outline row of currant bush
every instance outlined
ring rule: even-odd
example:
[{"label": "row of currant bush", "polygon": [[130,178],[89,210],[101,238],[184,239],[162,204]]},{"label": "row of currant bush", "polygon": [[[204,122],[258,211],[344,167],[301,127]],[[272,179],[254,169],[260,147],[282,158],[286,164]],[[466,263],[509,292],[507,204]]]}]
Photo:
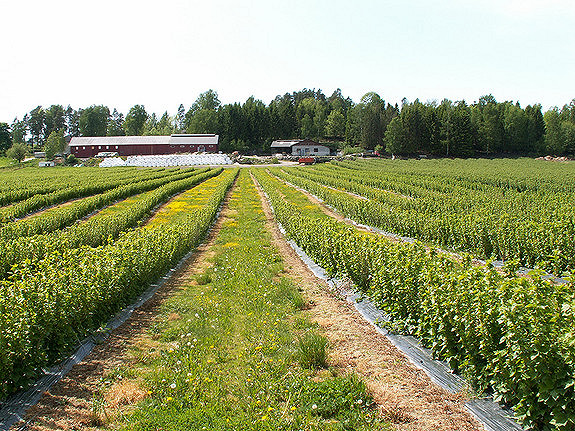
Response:
[{"label": "row of currant bush", "polygon": [[[529,267],[539,267],[559,275],[566,271],[575,269],[575,215],[572,209],[558,211],[556,203],[557,197],[552,194],[537,193],[529,198],[523,193],[508,190],[504,196],[492,190],[461,194],[461,189],[443,193],[443,198],[429,191],[431,196],[408,199],[363,185],[358,183],[373,173],[356,171],[351,174],[335,179],[303,170],[285,169],[271,169],[274,174],[314,194],[352,219],[396,234],[413,238],[440,246],[471,253],[478,257],[508,260],[517,259],[522,264]],[[359,199],[341,191],[328,188],[333,187],[359,194],[369,199]],[[548,209],[544,215],[539,214],[542,208]],[[523,212],[514,209],[519,206],[524,206]]]},{"label": "row of currant bush", "polygon": [[123,231],[136,226],[141,221],[157,206],[175,194],[195,186],[209,178],[219,175],[224,169],[220,168],[206,171],[196,171],[198,174],[178,180],[169,182],[148,193],[140,199],[136,199],[129,205],[124,205],[120,210],[100,215],[96,215],[83,222],[79,222],[62,231],[58,231],[45,234],[39,234],[27,237],[21,237],[0,243],[0,279],[6,278],[13,265],[24,260],[37,261],[42,258],[45,254],[86,245],[93,247],[98,246],[114,239]]},{"label": "row of currant bush", "polygon": [[193,176],[198,174],[198,170],[189,169],[176,174],[148,180],[128,183],[96,195],[88,197],[74,202],[69,205],[50,210],[27,219],[23,219],[0,225],[0,239],[5,241],[21,237],[50,232],[66,227],[97,210],[109,205],[121,199],[140,193],[154,189],[169,182]]},{"label": "row of currant bush", "polygon": [[115,242],[99,247],[84,247],[54,251],[45,255],[39,262],[24,261],[14,266],[13,273],[8,280],[0,281],[0,308],[2,315],[0,322],[0,396],[5,396],[28,385],[37,375],[40,369],[60,358],[92,330],[98,327],[112,315],[129,303],[175,264],[188,252],[199,243],[216,217],[221,203],[235,179],[235,175],[225,175],[207,204],[174,223],[167,223],[150,228],[141,228],[123,233]]},{"label": "row of currant bush", "polygon": [[[129,183],[157,178],[168,175],[177,174],[176,170],[146,170],[129,172],[125,170],[111,171],[90,169],[89,171],[73,168],[74,176],[69,176],[69,172],[52,172],[48,177],[45,173],[40,179],[34,175],[29,176],[20,172],[11,174],[20,180],[16,183],[7,182],[10,186],[5,190],[0,192],[0,205],[13,204],[0,209],[0,223],[8,222],[44,207],[58,204],[71,199],[83,197],[102,192]],[[4,179],[2,174],[0,180]]]},{"label": "row of currant bush", "polygon": [[554,285],[533,274],[532,279],[499,274],[491,265],[475,266],[468,260],[457,262],[422,245],[393,242],[382,236],[364,233],[328,217],[306,216],[306,208],[289,202],[289,194],[298,192],[262,171],[255,175],[271,201],[276,217],[291,238],[316,262],[333,275],[349,277],[360,291],[388,314],[397,327],[416,336],[440,358],[446,360],[453,368],[467,377],[476,389],[494,392],[499,399],[512,406],[524,424],[538,430],[572,430],[575,426],[575,292],[573,284]]}]

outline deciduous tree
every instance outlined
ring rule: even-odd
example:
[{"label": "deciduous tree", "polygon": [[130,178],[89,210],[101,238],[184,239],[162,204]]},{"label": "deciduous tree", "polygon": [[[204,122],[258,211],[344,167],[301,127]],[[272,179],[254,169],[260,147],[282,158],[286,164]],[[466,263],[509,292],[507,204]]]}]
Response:
[{"label": "deciduous tree", "polygon": [[136,105],[131,108],[126,116],[124,124],[124,128],[126,135],[131,136],[138,136],[142,135],[144,131],[144,127],[148,118],[148,114],[145,109],[144,105]]},{"label": "deciduous tree", "polygon": [[64,137],[64,133],[63,129],[58,131],[53,131],[49,136],[44,146],[44,150],[46,154],[46,158],[49,160],[52,160],[56,154],[63,153],[66,147],[66,143]]},{"label": "deciduous tree", "polygon": [[14,143],[11,148],[7,150],[6,155],[6,156],[15,160],[19,163],[21,163],[25,158],[29,150],[29,148],[26,144],[22,143]]},{"label": "deciduous tree", "polygon": [[79,131],[82,136],[106,136],[108,120],[110,115],[108,107],[101,105],[94,105],[82,110],[79,116]]},{"label": "deciduous tree", "polygon": [[327,118],[325,126],[325,136],[332,137],[342,138],[345,134],[345,118],[343,114],[339,109],[331,111]]}]

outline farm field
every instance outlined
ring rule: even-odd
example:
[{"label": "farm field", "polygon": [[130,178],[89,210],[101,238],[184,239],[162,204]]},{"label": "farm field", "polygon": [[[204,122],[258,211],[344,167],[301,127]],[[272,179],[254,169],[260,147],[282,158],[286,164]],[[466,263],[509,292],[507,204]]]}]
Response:
[{"label": "farm field", "polygon": [[[491,393],[514,409],[523,424],[536,430],[568,430],[575,426],[575,321],[573,284],[548,283],[537,270],[522,278],[514,273],[519,263],[543,268],[558,274],[572,270],[572,207],[575,184],[571,165],[519,160],[455,160],[403,161],[361,160],[306,167],[237,169],[215,169],[135,172],[138,179],[124,184],[126,168],[112,169],[114,177],[100,178],[102,190],[77,199],[72,194],[47,211],[50,201],[33,209],[37,215],[2,223],[0,302],[4,318],[0,325],[0,388],[4,397],[32,382],[40,368],[59,360],[79,341],[133,299],[202,242],[213,221],[219,220],[206,250],[172,281],[149,321],[122,359],[90,385],[91,396],[82,421],[124,429],[203,429],[308,429],[391,429],[419,429],[433,423],[412,400],[415,387],[405,382],[406,361],[397,351],[392,359],[381,345],[388,340],[364,328],[344,337],[333,322],[350,311],[334,305],[329,317],[312,317],[331,301],[339,301],[311,283],[300,293],[288,251],[270,239],[273,221],[281,224],[286,234],[331,275],[348,281],[391,317],[390,330],[413,335],[467,379],[475,391]],[[371,349],[383,358],[355,373],[345,372],[352,356]],[[460,422],[435,429],[479,429],[457,406],[450,414]],[[422,241],[406,242],[347,223],[342,217]],[[395,378],[406,393],[401,404],[390,402],[382,387],[390,389]],[[472,256],[507,260],[504,271],[472,261]],[[128,382],[135,398],[124,402],[111,399]],[[320,360],[306,361],[309,346],[328,346],[319,350]],[[53,415],[55,407],[40,403],[36,415]],[[301,187],[330,205],[330,210],[293,186]],[[437,246],[464,253],[460,259],[433,248]],[[358,337],[364,343],[340,356]],[[42,195],[55,193],[48,178]],[[440,414],[428,394],[426,408]],[[228,193],[222,214],[217,214]],[[450,397],[442,392],[438,402]]]},{"label": "farm field", "polygon": [[[97,349],[84,366],[80,365],[29,413],[29,430],[86,428],[96,430],[101,423],[112,429],[229,429],[288,430],[393,429],[390,422],[401,423],[404,430],[415,430],[434,424],[438,430],[479,430],[478,426],[465,411],[460,398],[441,391],[421,372],[414,369],[387,340],[355,316],[351,307],[319,286],[311,273],[302,279],[302,264],[289,257],[285,248],[270,239],[271,214],[265,213],[249,173],[243,169],[208,241],[159,293],[157,303],[139,314],[124,331],[112,335],[110,342]],[[177,197],[164,207],[175,214],[192,196],[191,190]],[[324,336],[328,339],[328,368],[324,368],[321,347],[316,354],[310,347],[323,344]],[[371,379],[366,383],[352,371],[356,368]]]},{"label": "farm field", "polygon": [[[270,198],[275,216],[291,238],[332,275],[351,279],[358,290],[370,298],[393,319],[393,330],[415,335],[439,357],[448,361],[451,367],[466,376],[472,385],[480,390],[494,391],[497,397],[512,406],[523,423],[538,429],[571,429],[575,424],[574,410],[575,356],[573,341],[574,315],[572,311],[574,300],[573,284],[555,285],[544,280],[535,272],[528,278],[514,276],[514,266],[503,275],[490,265],[476,266],[468,257],[460,261],[417,243],[398,242],[383,235],[367,233],[330,217],[312,205],[306,196],[271,173],[294,180],[291,170],[282,172],[272,169],[257,172],[256,177]],[[311,190],[318,191],[317,182],[302,182]],[[354,199],[346,193],[337,192],[342,199]],[[361,178],[359,170],[355,177]]]},{"label": "farm field", "polygon": [[367,160],[338,162],[306,168],[284,169],[273,168],[269,171],[292,184],[302,187],[354,220],[392,233],[417,239],[430,244],[472,254],[483,259],[517,260],[521,264],[530,268],[537,267],[559,274],[575,269],[575,163],[551,163],[526,159],[513,160],[427,160],[417,161],[387,160]]},{"label": "farm field", "polygon": [[[234,176],[226,175],[205,204],[182,219],[155,229],[138,229],[128,230],[115,239],[108,237],[113,233],[108,229],[111,225],[120,226],[117,216],[95,218],[84,224],[79,224],[57,236],[50,237],[53,241],[35,237],[31,248],[24,248],[28,240],[24,239],[19,250],[23,256],[12,256],[13,265],[0,282],[0,298],[3,314],[0,342],[2,359],[0,369],[2,378],[1,393],[5,395],[24,386],[37,375],[39,368],[56,360],[90,330],[105,322],[112,314],[140,293],[200,241],[214,218],[225,193],[232,183]],[[212,175],[199,173],[200,178],[196,178],[195,171],[191,171],[179,180],[167,184],[153,183],[159,192],[155,199],[145,201],[138,216],[143,217],[156,204],[177,192],[193,186],[210,176],[219,174],[222,170],[215,170]],[[94,235],[99,226],[101,245],[93,247],[85,246],[87,235]],[[138,217],[125,223],[124,228],[130,228]],[[122,187],[131,187],[140,184],[136,183]],[[151,188],[149,184],[140,191]]]}]

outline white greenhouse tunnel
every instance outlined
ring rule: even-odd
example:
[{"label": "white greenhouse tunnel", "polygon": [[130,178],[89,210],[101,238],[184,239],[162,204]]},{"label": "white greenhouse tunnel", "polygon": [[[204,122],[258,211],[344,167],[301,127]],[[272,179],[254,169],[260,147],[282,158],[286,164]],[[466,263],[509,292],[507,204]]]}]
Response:
[{"label": "white greenhouse tunnel", "polygon": [[105,158],[99,165],[99,167],[119,167],[123,166],[144,167],[162,167],[183,166],[206,165],[228,165],[233,163],[227,154],[176,154],[174,155],[157,155],[135,156],[128,156],[125,161],[119,157]]}]

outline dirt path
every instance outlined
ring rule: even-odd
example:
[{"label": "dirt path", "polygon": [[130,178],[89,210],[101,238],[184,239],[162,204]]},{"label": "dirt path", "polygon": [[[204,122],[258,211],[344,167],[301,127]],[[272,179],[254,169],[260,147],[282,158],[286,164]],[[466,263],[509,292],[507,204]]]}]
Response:
[{"label": "dirt path", "polygon": [[48,211],[66,207],[71,205],[76,202],[86,198],[87,197],[80,197],[67,201],[63,203],[57,204],[51,206],[45,207],[19,218],[17,218],[13,221],[22,221],[30,219],[41,215]]},{"label": "dirt path", "polygon": [[267,220],[266,224],[273,237],[273,244],[280,250],[285,262],[287,274],[303,289],[312,307],[307,311],[312,319],[323,327],[331,344],[331,362],[342,369],[348,369],[361,375],[365,380],[384,416],[393,423],[397,430],[414,431],[445,431],[480,430],[484,428],[464,409],[464,396],[450,394],[433,383],[422,370],[415,368],[403,354],[372,326],[361,317],[351,304],[332,293],[326,283],[316,277],[286,241],[275,222],[271,209],[259,185],[257,186]]},{"label": "dirt path", "polygon": [[[21,429],[22,423],[15,425],[12,430],[24,429],[30,431],[102,429],[94,426],[92,417],[93,397],[101,387],[102,379],[113,370],[137,362],[130,352],[131,348],[142,344],[147,345],[151,342],[148,334],[158,315],[160,307],[166,299],[180,289],[196,274],[202,272],[209,264],[209,258],[213,256],[211,248],[229,212],[227,203],[231,192],[231,188],[224,202],[220,216],[204,242],[196,251],[156,293],[152,298],[141,307],[135,310],[130,318],[125,323],[115,330],[103,344],[97,346],[83,362],[75,366],[66,377],[53,386],[51,390],[45,393],[39,402],[26,413],[26,426]],[[106,399],[108,403],[120,408],[128,404],[132,404],[146,396],[145,392],[132,381],[124,387],[120,386],[111,390]]]},{"label": "dirt path", "polygon": [[[266,225],[272,235],[273,243],[284,256],[287,275],[304,288],[311,307],[306,313],[324,328],[332,346],[331,362],[344,372],[348,369],[362,375],[386,418],[395,424],[396,430],[470,430],[482,429],[464,410],[462,397],[451,395],[432,384],[425,374],[411,365],[405,357],[370,325],[362,319],[350,304],[330,293],[326,285],[314,276],[281,235],[266,201],[258,188],[267,220]],[[211,248],[220,229],[231,214],[227,206],[228,195],[222,213],[203,245],[193,255],[156,294],[151,300],[135,311],[129,320],[116,330],[81,363],[74,367],[68,375],[45,394],[39,403],[30,409],[26,417],[27,424],[24,429],[32,431],[98,429],[92,425],[93,395],[97,393],[106,375],[119,367],[137,363],[131,352],[132,347],[147,345],[154,342],[149,333],[163,302],[210,264],[209,260],[213,255]],[[106,394],[106,402],[122,408],[146,397],[146,393],[132,381],[124,386],[120,385]]]}]

